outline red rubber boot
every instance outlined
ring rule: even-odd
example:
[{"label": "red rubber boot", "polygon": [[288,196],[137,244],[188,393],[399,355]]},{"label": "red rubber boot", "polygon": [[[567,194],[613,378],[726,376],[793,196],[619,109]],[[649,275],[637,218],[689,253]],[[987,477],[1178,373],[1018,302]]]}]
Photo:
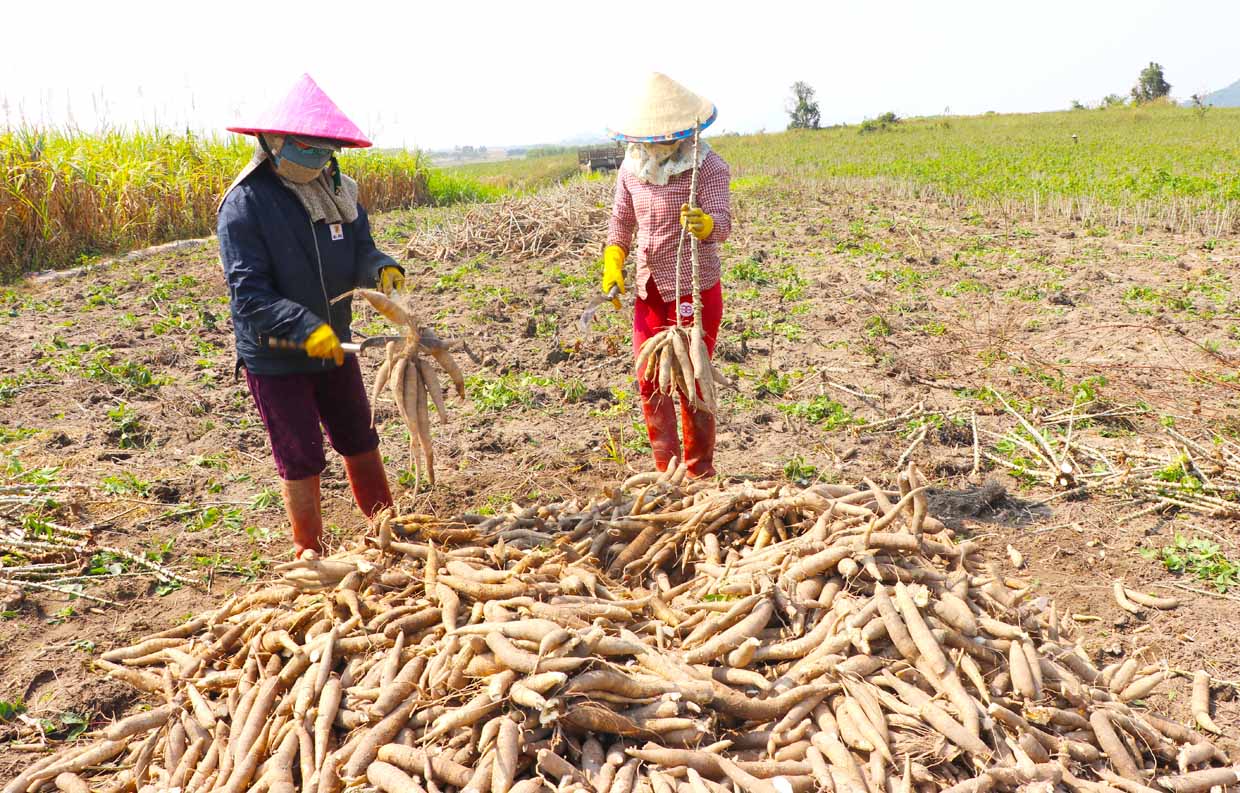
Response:
[{"label": "red rubber boot", "polygon": [[312,551],[317,554],[322,554],[322,519],[320,499],[320,477],[316,475],[302,480],[282,481],[282,495],[292,530],[295,558],[301,558],[305,552]]},{"label": "red rubber boot", "polygon": [[392,506],[393,502],[388,483],[380,451],[377,449],[357,455],[343,458],[347,477],[356,503],[366,517],[371,518],[381,510]]},{"label": "red rubber boot", "polygon": [[713,477],[716,473],[713,462],[716,439],[716,420],[714,414],[704,409],[696,410],[681,399],[681,415],[685,440],[685,462],[687,466],[687,476],[691,479],[699,479]]},{"label": "red rubber boot", "polygon": [[680,443],[677,431],[677,420],[675,408],[675,397],[670,397],[658,392],[653,383],[647,384],[643,382],[640,386],[643,411],[656,468],[660,472],[667,470],[669,461],[680,456]]}]

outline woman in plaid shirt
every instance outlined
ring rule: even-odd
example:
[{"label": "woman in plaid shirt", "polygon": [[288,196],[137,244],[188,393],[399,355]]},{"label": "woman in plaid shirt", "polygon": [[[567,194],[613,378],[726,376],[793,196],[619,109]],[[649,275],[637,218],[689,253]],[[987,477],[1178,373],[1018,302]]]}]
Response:
[{"label": "woman in plaid shirt", "polygon": [[[633,341],[635,353],[647,339],[677,322],[678,311],[683,324],[692,323],[693,301],[690,245],[683,245],[677,284],[677,251],[683,228],[698,238],[703,332],[708,351],[713,355],[722,313],[719,248],[731,231],[728,164],[704,142],[700,142],[697,206],[689,206],[694,128],[708,126],[716,117],[715,106],[664,75],[653,73],[629,118],[612,130],[615,139],[628,142],[627,154],[619,170],[604,262],[603,290],[625,292],[623,269],[628,254],[635,252],[637,298],[635,308]],[[673,457],[685,460],[690,478],[714,476],[715,418],[711,412],[696,409],[679,394],[684,438],[684,458],[677,433],[676,398],[659,392],[655,383],[637,374],[648,433],[657,470],[663,471]]]}]

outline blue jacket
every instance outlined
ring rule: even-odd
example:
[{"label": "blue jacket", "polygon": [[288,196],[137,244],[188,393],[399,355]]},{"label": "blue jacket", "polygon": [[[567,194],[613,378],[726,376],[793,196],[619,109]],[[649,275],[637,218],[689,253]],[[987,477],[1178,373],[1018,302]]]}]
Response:
[{"label": "blue jacket", "polygon": [[253,374],[272,375],[321,372],[335,367],[335,361],[309,358],[302,351],[272,350],[266,346],[266,337],[277,337],[301,343],[323,322],[329,322],[342,342],[350,340],[351,298],[329,306],[329,300],[356,287],[373,287],[383,266],[398,266],[392,258],[376,249],[365,210],[361,206],[355,222],[342,224],[335,241],[329,224],[311,222],[308,212],[293,193],[286,188],[268,165],[257,168],[229,193],[220,208],[218,220],[220,255],[228,287],[238,359]]}]

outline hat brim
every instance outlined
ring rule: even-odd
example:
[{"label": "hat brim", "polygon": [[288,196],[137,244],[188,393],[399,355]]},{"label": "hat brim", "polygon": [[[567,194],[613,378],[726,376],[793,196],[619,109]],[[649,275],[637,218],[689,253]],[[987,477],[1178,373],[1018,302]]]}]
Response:
[{"label": "hat brim", "polygon": [[[651,136],[635,136],[609,129],[608,133],[611,139],[621,142],[654,143],[680,140],[691,137],[694,133],[694,126],[687,129],[668,134]],[[700,124],[699,128],[704,130],[712,124],[717,118],[717,107],[715,107],[708,118]]]},{"label": "hat brim", "polygon": [[[286,135],[320,138],[325,138],[321,133],[317,134],[303,130],[242,127],[226,127],[227,131],[242,134],[255,136],[259,134]],[[329,139],[339,142],[343,148],[367,148],[373,146],[372,142],[364,138],[349,138],[333,137]]]}]

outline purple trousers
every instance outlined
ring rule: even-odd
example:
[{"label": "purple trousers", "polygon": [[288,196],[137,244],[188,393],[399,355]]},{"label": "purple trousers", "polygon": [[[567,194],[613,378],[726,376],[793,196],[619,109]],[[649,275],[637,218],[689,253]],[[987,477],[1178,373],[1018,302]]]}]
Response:
[{"label": "purple trousers", "polygon": [[349,457],[378,449],[379,438],[371,423],[370,407],[356,356],[347,356],[343,366],[317,373],[280,375],[256,375],[246,371],[247,383],[268,434],[279,476],[286,481],[303,479],[321,474],[326,464],[321,424],[333,448],[341,455]]}]

